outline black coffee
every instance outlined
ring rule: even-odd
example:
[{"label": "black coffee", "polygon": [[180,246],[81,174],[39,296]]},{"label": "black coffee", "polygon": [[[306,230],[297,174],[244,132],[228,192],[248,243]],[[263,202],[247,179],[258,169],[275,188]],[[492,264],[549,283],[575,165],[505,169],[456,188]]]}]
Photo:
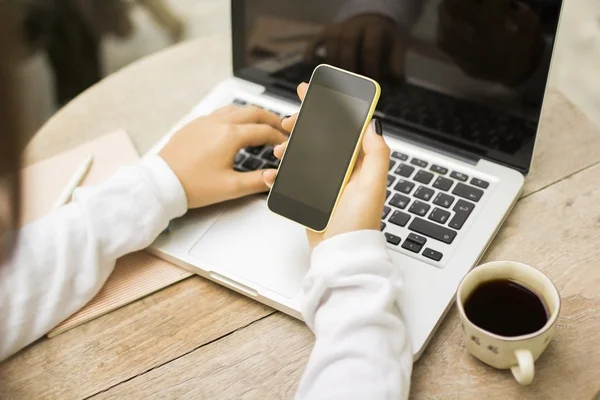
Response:
[{"label": "black coffee", "polygon": [[474,324],[487,331],[498,335],[510,337],[528,334],[538,331],[546,324],[549,318],[549,314],[543,301],[532,291],[518,283],[510,280],[502,279],[483,283],[475,289],[465,302],[464,307],[467,318]]}]

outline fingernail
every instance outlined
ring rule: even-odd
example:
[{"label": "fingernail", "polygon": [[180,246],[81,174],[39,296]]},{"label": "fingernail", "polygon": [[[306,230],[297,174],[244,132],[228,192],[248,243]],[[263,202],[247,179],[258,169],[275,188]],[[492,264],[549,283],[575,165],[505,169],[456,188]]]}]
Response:
[{"label": "fingernail", "polygon": [[378,119],[374,118],[372,121],[372,125],[374,130],[378,135],[382,136],[383,131],[382,129],[382,125],[380,121]]}]

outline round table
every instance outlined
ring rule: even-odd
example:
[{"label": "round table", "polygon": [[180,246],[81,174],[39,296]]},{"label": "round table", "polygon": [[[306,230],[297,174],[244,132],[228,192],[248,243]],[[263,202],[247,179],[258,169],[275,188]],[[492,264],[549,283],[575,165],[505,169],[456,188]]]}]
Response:
[{"label": "round table", "polygon": [[[303,323],[201,278],[193,277],[49,340],[41,340],[0,365],[0,398],[233,398],[291,398],[312,349],[313,337]],[[597,200],[600,196],[600,141],[597,128],[557,91],[548,92],[532,170],[524,187],[524,194],[482,260],[514,259],[539,267],[558,285],[563,302],[556,338],[536,365],[536,379],[530,387],[519,387],[508,372],[499,372],[479,363],[467,354],[455,307],[451,309],[421,359],[413,366],[412,395],[418,398],[590,398],[600,387],[596,373],[600,368],[600,352],[597,340],[600,327],[600,298],[598,294],[600,242]],[[39,132],[27,147],[26,164],[37,161],[122,127],[129,133],[141,155],[150,148],[220,80],[230,75],[230,42],[228,33],[182,44],[137,62],[98,83],[58,112]]]}]

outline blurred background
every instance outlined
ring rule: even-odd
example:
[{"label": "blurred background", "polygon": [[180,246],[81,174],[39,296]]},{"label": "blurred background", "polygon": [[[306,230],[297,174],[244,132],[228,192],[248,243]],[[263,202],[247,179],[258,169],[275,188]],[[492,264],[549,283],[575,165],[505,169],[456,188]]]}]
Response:
[{"label": "blurred background", "polygon": [[[21,44],[23,50],[16,73],[15,82],[21,95],[22,116],[26,134],[30,136],[64,104],[104,77],[143,57],[183,41],[205,36],[230,32],[229,0],[0,0],[21,3],[20,21],[26,33]],[[551,74],[550,85],[558,89],[572,102],[586,113],[592,121],[600,126],[600,0],[566,0],[562,17]]]}]

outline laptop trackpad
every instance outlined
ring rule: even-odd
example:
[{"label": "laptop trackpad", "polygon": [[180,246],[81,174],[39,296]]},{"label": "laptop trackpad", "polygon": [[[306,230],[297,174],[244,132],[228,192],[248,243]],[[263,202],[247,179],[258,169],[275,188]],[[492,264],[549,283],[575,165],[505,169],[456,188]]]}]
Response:
[{"label": "laptop trackpad", "polygon": [[231,209],[227,210],[190,250],[190,255],[198,259],[208,269],[217,269],[226,273],[232,278],[238,277],[289,298],[296,296],[301,289],[302,281],[309,267],[310,254],[305,232],[303,227],[274,214],[267,209],[265,197],[255,196],[250,198],[234,202]]}]

